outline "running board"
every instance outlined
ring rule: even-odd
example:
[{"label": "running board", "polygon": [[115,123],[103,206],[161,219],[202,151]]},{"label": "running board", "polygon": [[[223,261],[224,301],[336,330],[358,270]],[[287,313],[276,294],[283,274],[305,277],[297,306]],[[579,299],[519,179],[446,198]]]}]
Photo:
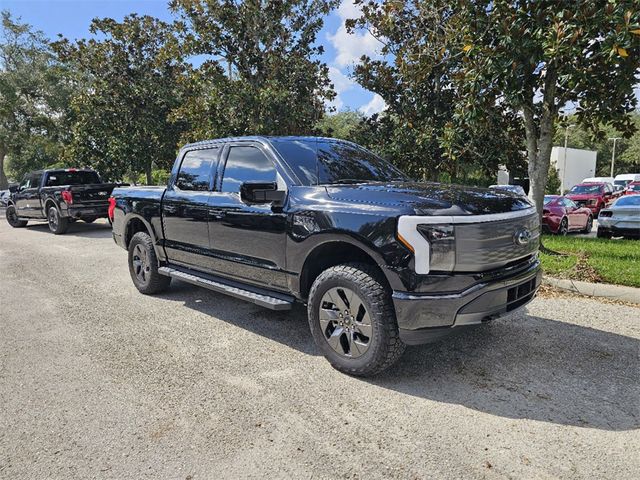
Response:
[{"label": "running board", "polygon": [[274,310],[287,310],[291,309],[295,300],[292,296],[272,292],[214,276],[206,275],[195,272],[164,266],[158,269],[158,273],[167,276],[221,293],[225,294]]}]

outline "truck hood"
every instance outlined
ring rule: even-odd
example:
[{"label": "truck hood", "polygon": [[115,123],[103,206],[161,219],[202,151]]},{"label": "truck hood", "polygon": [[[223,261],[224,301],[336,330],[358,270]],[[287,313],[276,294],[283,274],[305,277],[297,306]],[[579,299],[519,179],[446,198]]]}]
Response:
[{"label": "truck hood", "polygon": [[403,182],[373,182],[364,184],[344,185],[335,185],[327,186],[327,193],[333,200],[381,206],[394,207],[401,209],[411,208],[418,215],[479,215],[501,213],[531,208],[532,204],[524,197],[505,191],[456,185],[433,183]]}]

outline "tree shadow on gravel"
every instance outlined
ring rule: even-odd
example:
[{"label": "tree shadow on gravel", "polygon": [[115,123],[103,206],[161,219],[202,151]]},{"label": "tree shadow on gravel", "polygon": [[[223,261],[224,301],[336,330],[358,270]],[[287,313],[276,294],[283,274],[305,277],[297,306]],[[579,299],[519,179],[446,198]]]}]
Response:
[{"label": "tree shadow on gravel", "polygon": [[[640,372],[640,340],[603,331],[520,313],[471,329],[432,345],[409,347],[398,363],[378,376],[367,379],[352,378],[354,382],[362,381],[404,394],[445,403],[456,404],[501,417],[523,419],[615,431],[640,428],[640,389],[638,379]],[[271,311],[228,296],[174,280],[169,290],[159,297],[182,302],[185,306],[307,354],[319,355],[311,336],[306,318],[306,309],[299,305],[289,312]]]},{"label": "tree shadow on gravel", "polygon": [[[81,221],[76,221],[71,224],[64,236],[74,236],[86,238],[111,238],[112,236],[111,224],[101,222],[88,224]],[[26,228],[30,232],[53,235],[49,228],[47,223],[29,223]]]},{"label": "tree shadow on gravel", "polygon": [[463,406],[505,418],[524,419],[612,431],[640,429],[640,389],[638,378],[640,371],[640,340],[578,325],[528,315],[522,312],[430,346],[408,348],[400,362],[379,376],[367,381],[375,385],[418,397]]}]

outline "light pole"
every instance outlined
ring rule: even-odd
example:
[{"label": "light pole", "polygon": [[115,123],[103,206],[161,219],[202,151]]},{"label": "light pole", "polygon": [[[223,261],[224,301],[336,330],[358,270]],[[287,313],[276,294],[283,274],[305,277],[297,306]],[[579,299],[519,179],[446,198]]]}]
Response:
[{"label": "light pole", "polygon": [[614,173],[615,156],[616,148],[616,144],[617,140],[619,140],[623,137],[613,137],[608,139],[609,141],[613,141],[612,159],[611,162],[611,173],[610,175],[613,179]]},{"label": "light pole", "polygon": [[576,126],[574,124],[568,124],[565,128],[564,152],[563,157],[562,174],[561,178],[560,195],[564,195],[565,186],[566,164],[567,153],[568,137],[569,129]]}]

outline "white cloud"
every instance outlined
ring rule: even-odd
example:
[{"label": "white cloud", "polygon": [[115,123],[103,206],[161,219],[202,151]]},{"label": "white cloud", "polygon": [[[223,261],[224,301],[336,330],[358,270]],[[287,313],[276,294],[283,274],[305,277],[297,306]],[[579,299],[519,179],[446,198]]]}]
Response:
[{"label": "white cloud", "polygon": [[329,77],[334,86],[334,89],[336,93],[336,97],[332,101],[327,103],[327,107],[333,107],[339,111],[344,107],[344,103],[341,98],[340,95],[346,91],[352,89],[356,84],[338,68],[331,66],[329,68]]},{"label": "white cloud", "polygon": [[381,43],[367,31],[356,32],[351,34],[347,32],[344,21],[351,18],[358,18],[361,13],[359,7],[355,6],[352,0],[343,0],[338,9],[337,13],[341,20],[341,24],[333,35],[327,33],[327,37],[337,52],[334,62],[337,66],[342,67],[349,66],[356,62],[363,55],[367,55],[373,58],[380,58],[380,53]]},{"label": "white cloud", "polygon": [[385,102],[382,97],[378,94],[374,94],[372,98],[368,103],[364,105],[359,109],[364,115],[369,116],[378,113],[382,112],[387,106]]}]

